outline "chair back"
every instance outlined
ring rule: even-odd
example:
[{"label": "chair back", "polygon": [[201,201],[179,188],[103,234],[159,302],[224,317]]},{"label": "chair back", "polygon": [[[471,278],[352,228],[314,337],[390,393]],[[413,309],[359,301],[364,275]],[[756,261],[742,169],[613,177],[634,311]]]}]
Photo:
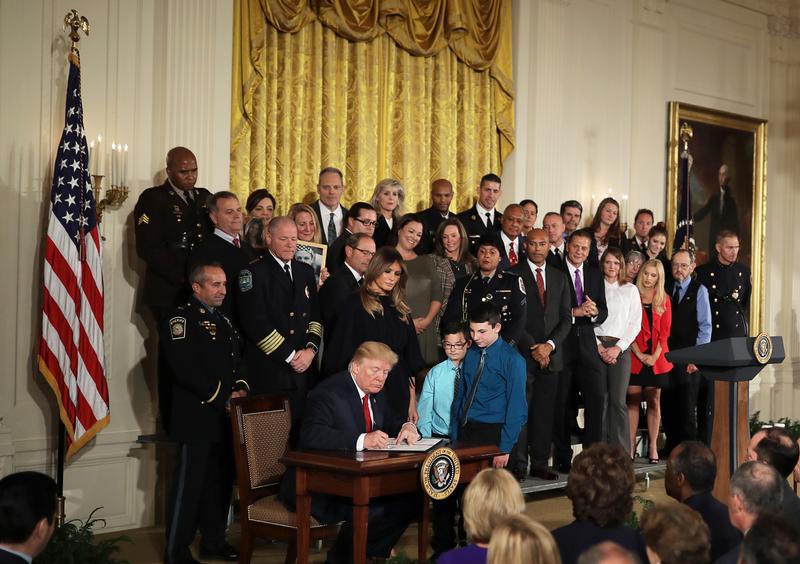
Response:
[{"label": "chair back", "polygon": [[287,449],[291,427],[291,418],[288,400],[285,396],[255,396],[232,399],[230,404],[235,458],[240,496],[245,508],[261,497],[277,493],[285,468],[279,461]]}]

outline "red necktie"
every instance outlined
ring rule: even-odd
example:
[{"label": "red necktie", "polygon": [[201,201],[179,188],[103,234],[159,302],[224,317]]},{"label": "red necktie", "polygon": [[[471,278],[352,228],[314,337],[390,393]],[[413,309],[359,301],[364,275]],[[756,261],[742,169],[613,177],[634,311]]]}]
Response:
[{"label": "red necktie", "polygon": [[540,299],[543,307],[545,303],[545,287],[543,278],[541,272],[541,268],[536,268],[536,282]]},{"label": "red necktie", "polygon": [[509,243],[509,251],[508,255],[509,257],[509,261],[512,266],[516,265],[518,261],[518,259],[517,255],[514,250],[514,245],[513,241]]},{"label": "red necktie", "polygon": [[241,246],[240,240],[237,236],[235,239],[234,237],[233,243],[236,248],[240,248]]},{"label": "red necktie", "polygon": [[365,425],[366,433],[370,433],[372,430],[372,423],[369,405],[369,395],[367,394],[362,398],[363,410]]}]

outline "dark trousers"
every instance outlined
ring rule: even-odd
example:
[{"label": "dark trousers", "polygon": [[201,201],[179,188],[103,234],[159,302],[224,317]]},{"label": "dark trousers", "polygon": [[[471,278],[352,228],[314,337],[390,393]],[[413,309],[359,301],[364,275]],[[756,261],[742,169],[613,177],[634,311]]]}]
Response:
[{"label": "dark trousers", "polygon": [[668,455],[674,447],[684,441],[697,439],[697,418],[696,413],[698,394],[702,377],[702,373],[687,374],[685,365],[675,365],[671,377],[671,386],[662,390],[661,407],[662,418],[666,439],[665,450]]},{"label": "dark trousers", "polygon": [[190,546],[194,539],[196,531],[200,530],[203,548],[212,552],[222,549],[225,543],[225,530],[233,480],[234,463],[229,442],[208,443],[182,443],[178,445],[178,461],[170,508],[167,515],[166,530],[167,541],[165,560],[166,564],[177,564],[191,560]]},{"label": "dark trousers", "polygon": [[[461,502],[461,496],[459,491],[454,491],[450,496],[441,500],[432,500],[432,515],[431,519],[433,532],[431,540],[431,546],[434,551],[434,560],[443,552],[453,548],[462,541],[466,542],[467,538],[463,524],[463,518],[458,519],[457,535],[454,531],[457,518],[462,513]],[[449,437],[433,434],[434,437],[445,438]]]},{"label": "dark trousers", "polygon": [[173,379],[172,370],[167,361],[166,356],[161,350],[160,341],[161,343],[160,333],[163,329],[171,312],[171,308],[156,306],[151,306],[150,309],[155,320],[158,335],[157,356],[157,383],[158,409],[161,425],[164,431],[168,433],[171,419],[172,393],[172,385]]},{"label": "dark trousers", "polygon": [[603,417],[605,402],[605,382],[602,362],[597,351],[597,346],[592,327],[587,325],[579,326],[575,325],[562,345],[563,349],[564,366],[559,376],[555,404],[555,418],[553,438],[556,465],[571,464],[572,454],[570,432],[573,418],[568,415],[571,396],[571,387],[574,381],[581,394],[584,404],[584,425],[583,444],[584,448],[603,440]]},{"label": "dark trousers", "polygon": [[527,424],[523,426],[518,439],[517,448],[517,468],[522,471],[526,470],[528,462],[528,456],[530,454],[531,468],[546,468],[550,457],[553,435],[556,400],[559,378],[559,373],[546,370],[536,369],[527,373],[527,391],[528,415]]}]

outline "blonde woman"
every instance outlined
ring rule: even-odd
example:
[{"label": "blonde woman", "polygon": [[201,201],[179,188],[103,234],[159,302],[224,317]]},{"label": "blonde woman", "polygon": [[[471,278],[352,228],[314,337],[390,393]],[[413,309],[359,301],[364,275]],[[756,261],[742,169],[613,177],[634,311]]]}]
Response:
[{"label": "blonde woman", "polygon": [[465,528],[473,543],[465,547],[454,549],[442,554],[437,561],[440,564],[481,564],[486,562],[488,545],[494,530],[506,516],[523,513],[525,506],[525,501],[518,482],[510,472],[504,469],[487,468],[481,471],[465,490],[462,500],[463,516]]},{"label": "blonde woman", "polygon": [[639,419],[639,408],[643,398],[647,403],[647,422],[649,441],[649,462],[654,464],[659,462],[657,444],[660,422],[660,396],[661,388],[668,384],[669,373],[674,366],[664,356],[669,350],[667,342],[670,332],[672,319],[671,304],[664,288],[665,273],[661,261],[656,258],[652,258],[643,265],[636,282],[642,305],[642,317],[641,330],[632,344],[631,375],[627,398],[630,427],[630,447],[631,457],[635,456],[635,440]]},{"label": "blonde woman", "polygon": [[525,514],[514,514],[505,518],[493,532],[488,548],[487,564],[561,564],[560,554],[552,534],[542,525]]},{"label": "blonde woman", "polygon": [[[302,242],[311,242],[321,244],[322,238],[321,230],[315,213],[311,207],[305,204],[299,203],[294,203],[289,210],[289,216],[295,223],[297,227],[298,241],[302,246]],[[296,259],[308,264],[314,268],[316,273],[317,268],[314,263],[315,255],[306,249],[299,247],[295,255]],[[319,270],[317,285],[318,289],[321,287],[330,275],[329,271],[323,264]]]},{"label": "blonde woman", "polygon": [[369,202],[378,213],[378,221],[373,236],[377,248],[389,244],[390,236],[396,232],[396,222],[403,214],[405,195],[404,187],[398,180],[387,178],[378,183]]}]

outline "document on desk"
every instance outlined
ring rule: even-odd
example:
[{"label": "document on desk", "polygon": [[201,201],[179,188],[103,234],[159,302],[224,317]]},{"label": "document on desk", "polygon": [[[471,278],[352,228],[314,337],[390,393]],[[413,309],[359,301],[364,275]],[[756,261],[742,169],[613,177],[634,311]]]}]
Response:
[{"label": "document on desk", "polygon": [[425,452],[438,445],[444,440],[440,438],[423,438],[411,445],[404,443],[396,444],[396,438],[390,438],[387,447],[383,448],[374,448],[368,450],[375,451],[402,452]]}]

